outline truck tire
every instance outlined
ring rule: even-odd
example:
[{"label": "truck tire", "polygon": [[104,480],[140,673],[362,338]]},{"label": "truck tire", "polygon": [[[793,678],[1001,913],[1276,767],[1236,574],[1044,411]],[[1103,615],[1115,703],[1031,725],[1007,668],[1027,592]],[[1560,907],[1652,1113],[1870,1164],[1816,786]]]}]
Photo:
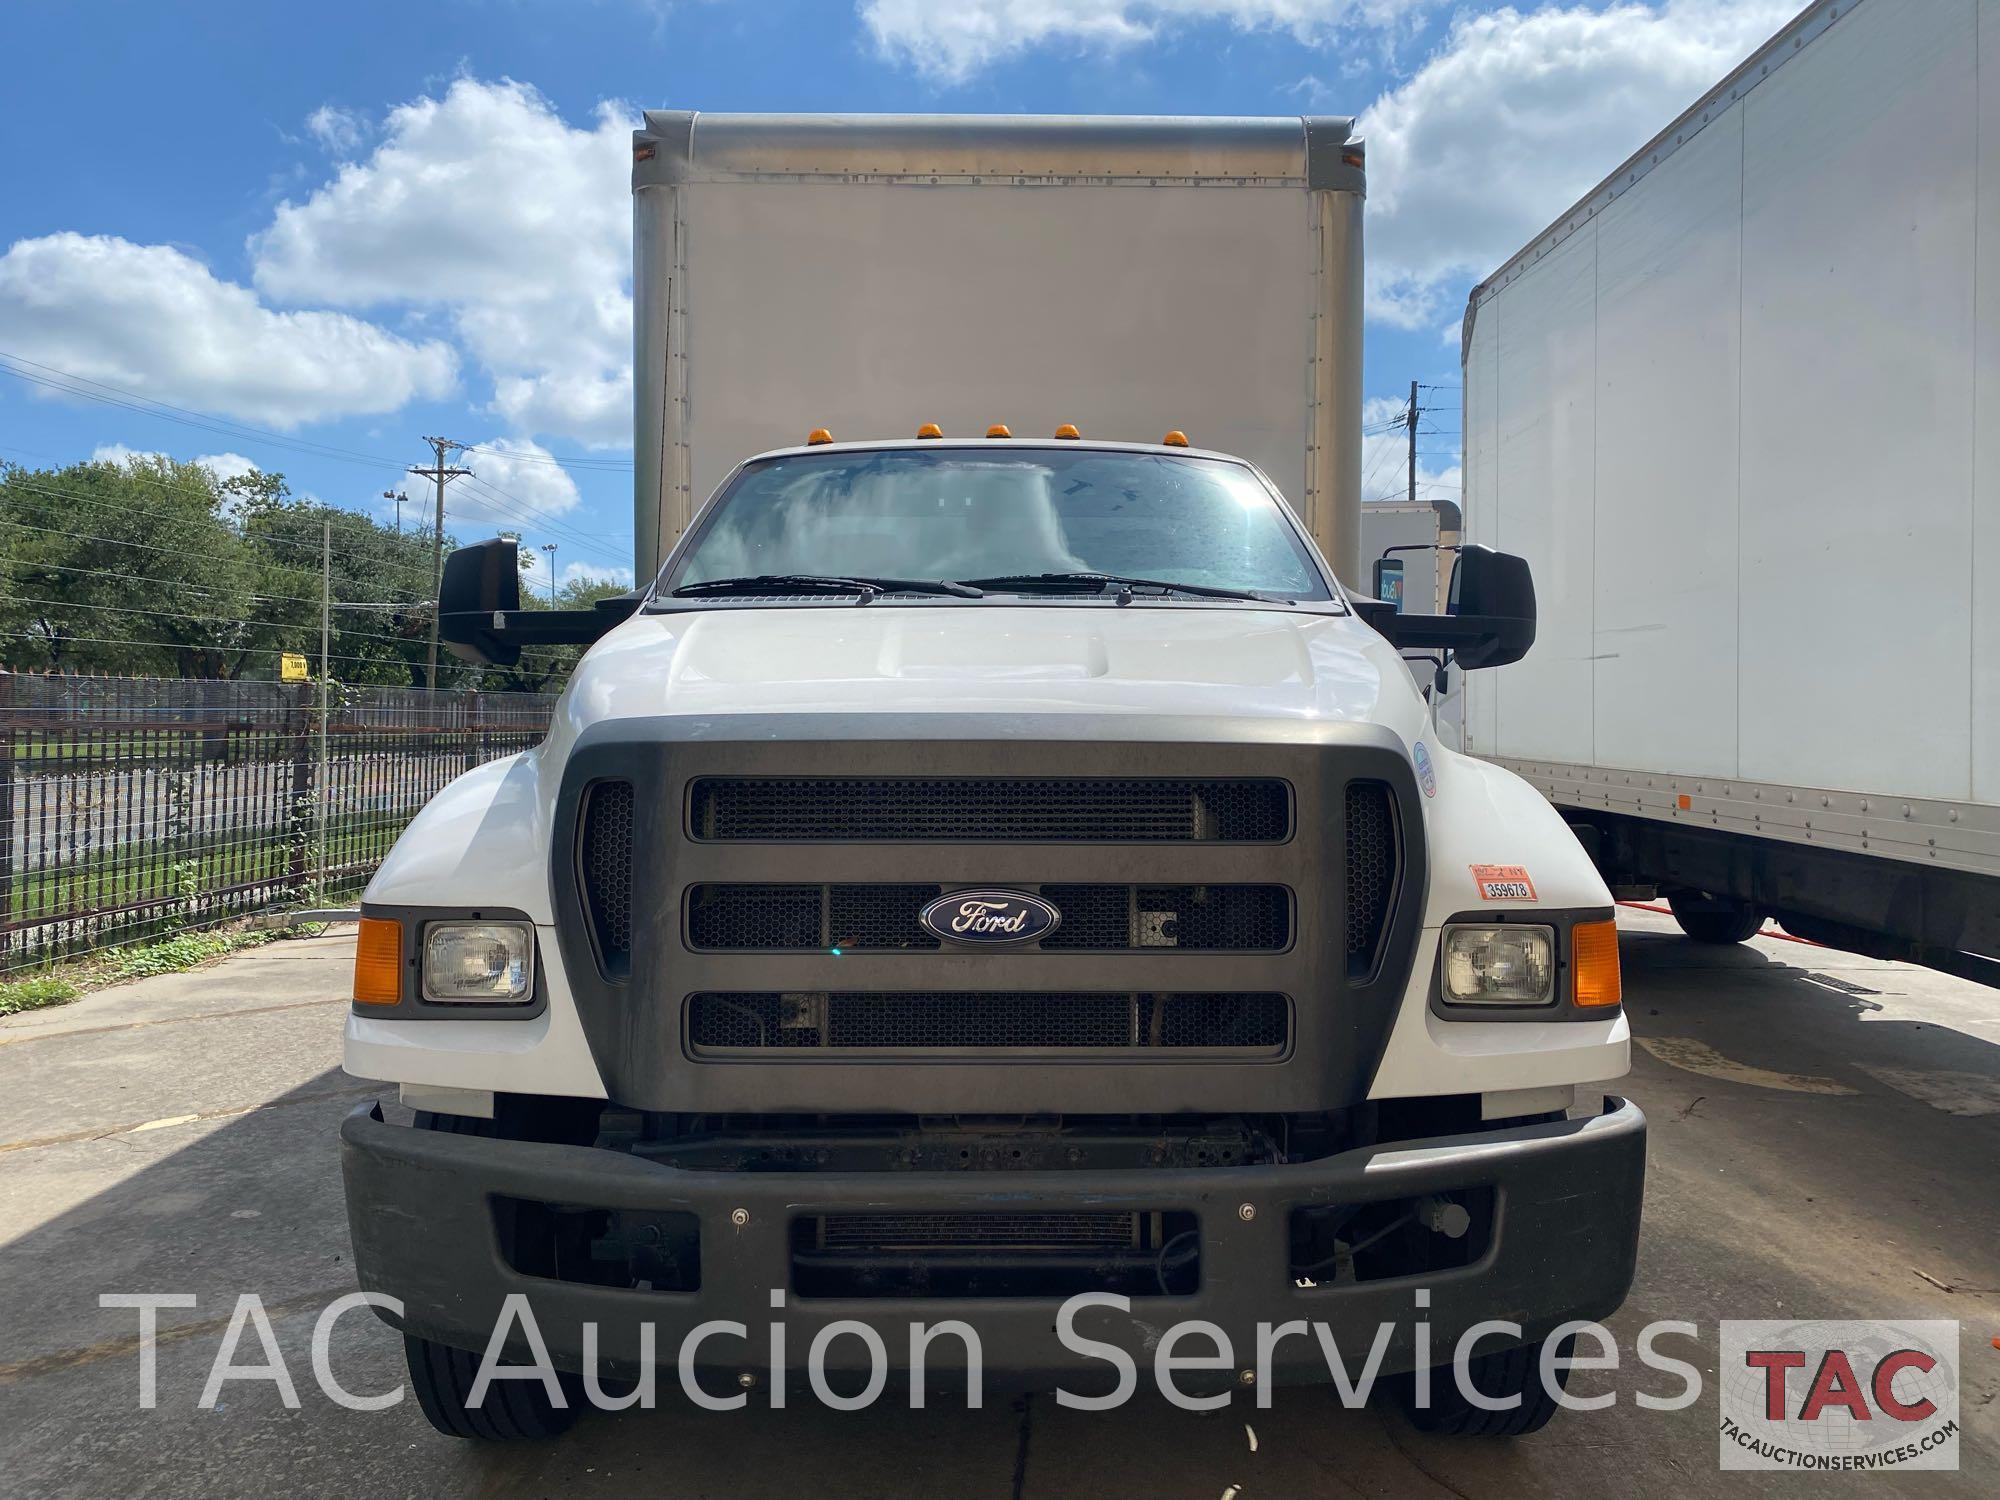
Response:
[{"label": "truck tire", "polygon": [[[1473,1356],[1467,1364],[1472,1385],[1487,1397],[1501,1399],[1518,1394],[1521,1402],[1505,1410],[1491,1411],[1472,1405],[1459,1389],[1451,1364],[1431,1370],[1429,1406],[1416,1406],[1414,1375],[1398,1376],[1392,1390],[1408,1421],[1419,1431],[1449,1436],[1512,1437],[1533,1433],[1546,1426],[1560,1408],[1540,1377],[1539,1361],[1543,1343],[1537,1342]],[[1567,1387],[1568,1368],[1559,1366],[1554,1373],[1558,1387]]]},{"label": "truck tire", "polygon": [[1668,896],[1668,903],[1675,920],[1687,937],[1697,942],[1721,945],[1740,943],[1754,936],[1762,929],[1765,919],[1761,911],[1747,903],[1714,897],[1698,892],[1676,892]]},{"label": "truck tire", "polygon": [[[580,1378],[565,1372],[557,1372],[567,1406],[556,1407],[542,1382],[503,1379],[490,1382],[479,1407],[468,1404],[482,1356],[406,1333],[405,1348],[411,1384],[424,1415],[436,1430],[447,1436],[476,1441],[542,1440],[558,1436],[575,1423],[583,1397]],[[428,1111],[416,1111],[413,1128],[465,1135],[494,1136],[499,1133],[495,1121]]]},{"label": "truck tire", "polygon": [[555,1407],[544,1385],[535,1381],[491,1380],[478,1408],[467,1404],[482,1356],[411,1335],[405,1335],[406,1356],[413,1388],[424,1415],[437,1431],[451,1437],[481,1441],[543,1440],[560,1435],[575,1423],[582,1397],[581,1382],[565,1371],[558,1374],[568,1406]]}]

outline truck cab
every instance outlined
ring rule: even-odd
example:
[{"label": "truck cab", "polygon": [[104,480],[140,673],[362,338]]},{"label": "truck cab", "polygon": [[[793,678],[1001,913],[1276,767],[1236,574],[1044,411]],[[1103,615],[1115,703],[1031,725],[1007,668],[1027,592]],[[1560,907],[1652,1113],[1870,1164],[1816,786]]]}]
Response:
[{"label": "truck cab", "polygon": [[[1642,1186],[1645,1120],[1607,1089],[1628,1067],[1611,894],[1554,809],[1520,778],[1444,746],[1398,647],[1450,651],[1468,669],[1513,660],[1533,637],[1533,591],[1517,559],[1467,548],[1448,615],[1396,614],[1342,588],[1287,501],[1255,465],[1170,435],[1165,443],[1019,437],[994,435],[809,443],[752,457],[729,474],[646,587],[585,618],[520,611],[511,541],[453,553],[441,601],[445,636],[462,655],[502,661],[526,639],[592,639],[538,748],[466,773],[417,816],[365,892],[346,1070],[399,1084],[409,1120],[366,1106],[342,1130],[356,1270],[406,1336],[415,1390],[440,1430],[480,1438],[543,1435],[575,1416],[587,1366],[628,1381],[675,1364],[704,1405],[760,1394],[814,1362],[829,1383],[867,1384],[873,1345],[901,1356],[912,1319],[969,1324],[975,1338],[934,1345],[918,1383],[984,1378],[1077,1390],[1157,1353],[1163,1326],[1200,1321],[1234,1352],[1181,1383],[1227,1391],[1330,1376],[1321,1342],[1281,1330],[1322,1324],[1356,1364],[1380,1338],[1380,1368],[1427,1427],[1526,1432],[1556,1409],[1537,1355],[1620,1303],[1632,1277]],[[1468,1367],[1498,1415],[1427,1373],[1473,1325],[1493,1319]],[[547,1382],[480,1379],[493,1359],[551,1366]]]}]

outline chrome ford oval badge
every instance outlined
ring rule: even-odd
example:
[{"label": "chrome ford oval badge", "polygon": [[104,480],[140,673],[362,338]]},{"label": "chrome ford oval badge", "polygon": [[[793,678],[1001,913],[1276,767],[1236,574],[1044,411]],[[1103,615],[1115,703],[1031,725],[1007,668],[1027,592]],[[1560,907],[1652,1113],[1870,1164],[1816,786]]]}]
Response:
[{"label": "chrome ford oval badge", "polygon": [[1062,920],[1057,908],[1030,893],[1002,890],[957,890],[928,903],[918,916],[922,926],[942,939],[954,942],[995,945],[1024,943],[1042,938],[1056,930]]}]

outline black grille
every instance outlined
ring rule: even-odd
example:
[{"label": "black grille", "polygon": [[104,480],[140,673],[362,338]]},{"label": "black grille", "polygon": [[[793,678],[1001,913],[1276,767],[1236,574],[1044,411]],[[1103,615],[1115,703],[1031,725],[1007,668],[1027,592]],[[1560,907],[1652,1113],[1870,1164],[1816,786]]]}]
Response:
[{"label": "black grille", "polygon": [[632,784],[621,780],[596,783],[587,792],[582,822],[581,849],[582,886],[601,961],[608,973],[629,972],[632,938],[632,856],[634,800]]},{"label": "black grille", "polygon": [[691,787],[689,813],[693,837],[703,841],[1046,842],[1282,842],[1290,830],[1288,786],[1272,779],[1126,779],[698,778]]},{"label": "black grille", "polygon": [[941,943],[916,920],[923,907],[942,892],[939,885],[708,885],[693,887],[688,894],[688,941],[696,949],[839,950],[936,950]]},{"label": "black grille", "polygon": [[1063,913],[1062,925],[1040,945],[1045,950],[1172,948],[1187,951],[1282,951],[1290,943],[1290,902],[1288,889],[1280,886],[1046,886],[1041,887],[1041,895]]},{"label": "black grille", "polygon": [[1369,972],[1380,947],[1395,888],[1398,858],[1395,822],[1388,788],[1381,782],[1351,782],[1346,789],[1346,935],[1349,972],[1359,975]]},{"label": "black grille", "polygon": [[[923,907],[942,893],[939,884],[888,885],[701,885],[688,893],[687,928],[689,945],[702,950],[749,950],[936,951],[940,940],[917,921]],[[1291,941],[1290,892],[1283,886],[1199,886],[1048,885],[1039,892],[1061,912],[1061,927],[1040,942],[1045,951],[1180,949],[1186,951],[1283,951]]]},{"label": "black grille", "polygon": [[687,997],[688,1036],[695,1052],[816,1048],[898,1051],[954,1049],[1178,1049],[1282,1051],[1289,1038],[1289,1005],[1283,995],[1263,993],[784,992],[698,993]]}]

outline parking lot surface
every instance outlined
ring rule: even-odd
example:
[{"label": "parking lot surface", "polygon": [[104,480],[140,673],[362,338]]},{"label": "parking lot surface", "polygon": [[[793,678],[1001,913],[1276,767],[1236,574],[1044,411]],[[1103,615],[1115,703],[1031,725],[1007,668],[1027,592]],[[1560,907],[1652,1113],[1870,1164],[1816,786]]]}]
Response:
[{"label": "parking lot surface", "polygon": [[[1064,1410],[1048,1395],[913,1412],[889,1398],[861,1414],[811,1404],[709,1415],[668,1396],[654,1412],[591,1416],[554,1443],[481,1450],[434,1435],[411,1400],[379,1413],[343,1411],[314,1386],[309,1351],[314,1319],[352,1284],[334,1132],[347,1109],[394,1092],[344,1075],[337,1066],[351,936],[282,942],[205,970],[108,989],[69,1006],[0,1020],[0,1491],[11,1496],[867,1496],[1040,1497],[1493,1496],[1855,1493],[1990,1496],[2000,1490],[2000,1026],[2000,991],[1773,937],[1725,950],[1690,945],[1654,913],[1623,913],[1627,1005],[1636,1039],[1628,1091],[1651,1117],[1648,1197],[1637,1284],[1612,1326],[1628,1356],[1640,1327],[1660,1318],[1697,1323],[1704,1396],[1675,1414],[1639,1409],[1633,1394],[1673,1383],[1643,1368],[1578,1377],[1573,1390],[1617,1392],[1607,1411],[1563,1414],[1545,1432],[1517,1441],[1426,1438],[1385,1409],[1343,1410],[1330,1389],[1285,1389],[1261,1412],[1247,1396],[1222,1413],[1195,1415],[1149,1399],[1103,1415]],[[1958,1473],[1798,1476],[1718,1472],[1716,1323],[1723,1318],[1879,1318],[1958,1319],[1964,1436]],[[289,1410],[272,1384],[228,1383],[211,1411],[197,1404],[239,1293],[262,1298],[302,1404]],[[335,1326],[331,1362],[348,1390],[386,1391],[402,1380],[400,1340],[361,1312]],[[137,1313],[98,1306],[101,1293],[192,1293],[195,1305],[161,1312],[155,1407],[140,1408]],[[258,1358],[254,1333],[237,1358]]]}]

